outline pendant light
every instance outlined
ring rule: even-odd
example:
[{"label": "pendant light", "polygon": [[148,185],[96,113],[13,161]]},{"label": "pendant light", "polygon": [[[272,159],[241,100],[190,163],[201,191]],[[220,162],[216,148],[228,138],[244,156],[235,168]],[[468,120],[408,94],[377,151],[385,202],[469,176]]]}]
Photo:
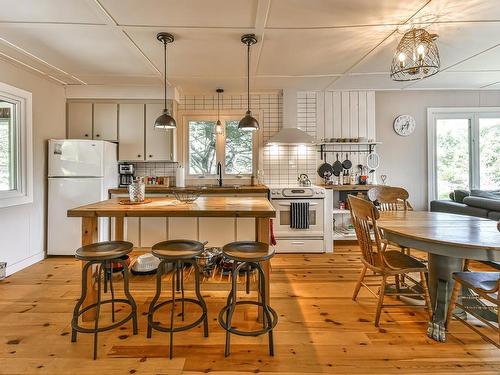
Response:
[{"label": "pendant light", "polygon": [[241,42],[247,46],[247,110],[245,116],[239,121],[238,128],[242,130],[252,131],[259,130],[260,127],[258,122],[252,115],[250,108],[250,50],[250,46],[257,43],[257,39],[255,34],[244,34],[241,38]]},{"label": "pendant light", "polygon": [[164,107],[163,114],[156,119],[154,126],[157,129],[171,129],[176,128],[176,121],[171,115],[167,107],[167,58],[166,51],[168,43],[172,43],[174,40],[174,36],[169,33],[162,32],[157,34],[157,39],[164,44]]},{"label": "pendant light", "polygon": [[416,29],[414,28],[405,33],[399,43],[391,64],[391,78],[395,81],[408,81],[419,80],[433,75],[439,72],[440,68],[440,58],[438,49],[435,41],[438,35],[429,33],[423,29]]},{"label": "pendant light", "polygon": [[222,124],[220,120],[220,95],[225,91],[221,88],[219,88],[216,90],[217,94],[217,121],[215,127],[215,133],[220,135],[221,134],[223,133],[223,128]]}]

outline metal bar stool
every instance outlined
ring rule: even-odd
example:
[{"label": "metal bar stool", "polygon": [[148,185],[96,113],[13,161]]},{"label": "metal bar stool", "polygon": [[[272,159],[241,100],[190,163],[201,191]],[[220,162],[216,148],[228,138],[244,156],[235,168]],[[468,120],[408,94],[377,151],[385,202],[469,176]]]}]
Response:
[{"label": "metal bar stool", "polygon": [[[77,337],[77,333],[94,333],[94,350],[93,359],[97,359],[97,347],[98,333],[116,328],[122,325],[131,319],[133,322],[133,334],[137,335],[137,309],[135,301],[129,291],[129,278],[128,267],[125,260],[121,258],[131,252],[133,248],[133,243],[122,241],[108,241],[87,245],[77,249],[75,256],[78,259],[86,262],[83,267],[82,272],[82,291],[81,296],[75,306],[71,323],[72,331],[71,341],[76,343]],[[105,277],[104,281],[106,285],[109,280],[112,299],[101,300],[101,281],[103,273],[106,273],[108,268],[112,268],[112,263],[120,263],[123,268],[124,294],[127,298],[115,298],[112,277]],[[88,269],[94,265],[98,265],[97,274],[97,302],[85,307],[86,308],[80,309],[87,295],[87,277]],[[103,327],[99,327],[99,316],[101,305],[110,303],[112,306],[112,324]],[[89,310],[96,308],[96,313],[95,324],[93,328],[87,328],[83,327],[78,324],[79,316]],[[126,304],[131,307],[131,311],[126,317],[115,323],[115,311],[114,306],[116,302]]]},{"label": "metal bar stool", "polygon": [[[232,273],[232,287],[227,299],[227,304],[219,313],[218,319],[219,323],[226,331],[225,356],[227,357],[230,353],[230,333],[242,336],[250,336],[254,337],[268,333],[269,337],[269,354],[274,357],[273,330],[278,321],[277,313],[269,305],[265,303],[266,299],[265,276],[261,266],[261,262],[271,259],[274,255],[274,250],[264,243],[251,241],[231,242],[223,247],[223,256],[234,261]],[[246,305],[244,304],[257,305],[263,309],[263,328],[259,330],[247,331],[243,331],[232,327],[232,318],[237,305]],[[258,289],[259,301],[237,301],[237,276],[241,268],[249,270],[252,266],[257,269],[259,276]],[[247,290],[248,288],[248,278],[247,280]]]},{"label": "metal bar stool", "polygon": [[[169,354],[170,360],[173,356],[173,333],[191,329],[203,322],[204,326],[204,336],[208,338],[208,323],[207,308],[200,290],[200,272],[196,262],[196,256],[200,255],[204,249],[204,245],[198,241],[186,240],[170,240],[155,244],[152,248],[152,254],[161,260],[157,270],[156,289],[156,293],[149,307],[147,337],[151,338],[153,329],[164,332],[170,333],[170,346]],[[183,326],[174,327],[175,306],[176,302],[181,302],[181,313],[182,321],[184,321],[184,306],[185,302],[197,305],[201,308],[202,312],[201,316],[194,322]],[[195,291],[197,299],[184,297],[183,267],[185,263],[191,264],[194,268],[195,280]],[[173,264],[171,287],[172,294],[171,299],[157,304],[161,293],[161,278],[165,271],[165,267],[168,262]],[[171,304],[170,325],[166,327],[153,319],[155,311],[167,304]],[[176,298],[176,290],[180,290],[181,294],[181,298]]]}]

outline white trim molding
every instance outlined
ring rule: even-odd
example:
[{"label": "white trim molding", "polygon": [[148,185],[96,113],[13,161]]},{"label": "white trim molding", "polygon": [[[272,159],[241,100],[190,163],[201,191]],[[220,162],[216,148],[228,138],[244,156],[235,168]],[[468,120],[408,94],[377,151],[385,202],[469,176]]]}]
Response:
[{"label": "white trim molding", "polygon": [[15,179],[16,179],[15,189],[7,191],[0,191],[0,208],[5,207],[30,203],[33,201],[33,152],[32,129],[32,93],[0,82],[0,100],[5,100],[15,105],[15,138],[16,146],[15,151],[16,173]]}]

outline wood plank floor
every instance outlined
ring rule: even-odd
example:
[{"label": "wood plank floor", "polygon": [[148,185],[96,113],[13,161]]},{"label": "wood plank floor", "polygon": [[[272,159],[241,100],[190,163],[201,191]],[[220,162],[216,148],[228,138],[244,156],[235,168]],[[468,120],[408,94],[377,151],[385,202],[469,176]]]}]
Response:
[{"label": "wood plank floor", "polygon": [[[80,263],[69,257],[49,258],[0,282],[0,374],[185,374],[211,372],[240,373],[271,373],[414,374],[454,374],[459,373],[500,374],[500,351],[457,322],[452,322],[448,343],[436,343],[426,337],[426,316],[423,310],[402,309],[383,311],[380,329],[373,326],[375,299],[363,290],[357,303],[351,300],[351,294],[360,269],[359,252],[355,246],[346,245],[336,249],[335,254],[311,255],[277,255],[272,262],[272,305],[281,317],[275,331],[275,358],[268,355],[267,336],[256,338],[232,337],[231,357],[224,358],[224,332],[215,320],[227,293],[223,290],[203,290],[209,309],[209,338],[203,337],[201,328],[175,334],[174,360],[168,360],[168,334],[155,332],[150,340],[146,338],[146,312],[154,290],[154,277],[133,277],[131,287],[139,309],[139,335],[131,335],[131,325],[99,334],[99,359],[92,361],[92,335],[80,334],[77,343],[70,343],[70,316],[80,290]],[[237,327],[251,328],[257,312],[250,309],[236,314]],[[189,308],[185,320],[191,319],[198,310]],[[168,310],[160,310],[160,320],[167,320]],[[104,311],[103,320],[110,320],[109,310]],[[125,308],[117,314],[126,313]]]}]

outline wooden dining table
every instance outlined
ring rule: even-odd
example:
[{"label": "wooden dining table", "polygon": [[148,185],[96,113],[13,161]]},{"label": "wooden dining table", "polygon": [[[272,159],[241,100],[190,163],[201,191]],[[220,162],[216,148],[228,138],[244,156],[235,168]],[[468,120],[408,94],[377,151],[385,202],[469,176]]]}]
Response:
[{"label": "wooden dining table", "polygon": [[[67,217],[82,217],[82,232],[81,237],[82,245],[87,245],[98,241],[99,235],[98,218],[105,217],[114,218],[115,225],[114,240],[124,240],[124,219],[128,217],[214,217],[255,218],[255,240],[268,244],[270,237],[270,219],[276,216],[275,209],[266,197],[233,197],[205,196],[199,198],[191,204],[183,203],[172,197],[158,197],[148,198],[148,203],[133,205],[121,204],[122,199],[114,198],[71,209],[67,212]],[[89,268],[90,275],[88,275],[87,296],[82,307],[84,308],[97,301],[95,277]],[[270,268],[269,261],[264,261],[262,266],[265,275],[266,295],[267,303],[269,303],[269,296]],[[83,314],[83,320],[88,321],[94,320],[94,310],[92,309]]]},{"label": "wooden dining table", "polygon": [[484,261],[500,261],[500,233],[497,228],[497,222],[486,219],[461,215],[436,212],[410,211],[398,211],[394,212],[381,212],[377,224],[388,241],[406,247],[423,251],[428,253],[429,286],[433,311],[433,318],[428,327],[428,336],[437,341],[446,341],[445,323],[447,310],[454,284],[452,274],[463,270],[465,259]]}]

